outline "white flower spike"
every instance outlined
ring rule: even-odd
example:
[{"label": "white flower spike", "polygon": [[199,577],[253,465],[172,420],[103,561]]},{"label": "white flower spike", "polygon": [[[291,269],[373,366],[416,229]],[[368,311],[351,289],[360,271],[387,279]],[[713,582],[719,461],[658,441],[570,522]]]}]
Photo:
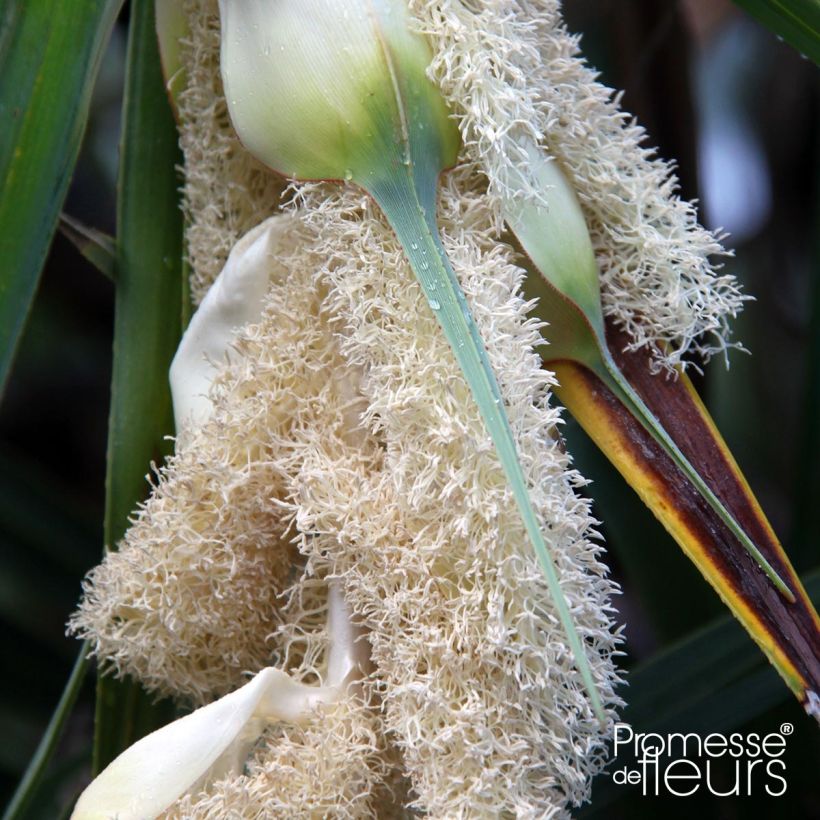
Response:
[{"label": "white flower spike", "polygon": [[364,662],[364,642],[351,622],[350,613],[337,586],[331,585],[329,593],[329,615],[330,646],[325,683],[317,686],[298,683],[279,669],[265,668],[241,688],[144,737],[116,758],[83,792],[72,815],[72,820],[147,820],[158,816],[186,794],[195,793],[209,783],[233,772],[239,775],[253,747],[269,724],[278,721],[298,723],[308,718],[319,705],[335,703],[342,697]]}]

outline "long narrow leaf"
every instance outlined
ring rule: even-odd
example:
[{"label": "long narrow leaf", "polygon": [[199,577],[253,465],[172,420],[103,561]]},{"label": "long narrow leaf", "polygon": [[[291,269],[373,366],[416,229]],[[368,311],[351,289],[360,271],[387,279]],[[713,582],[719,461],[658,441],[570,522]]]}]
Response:
[{"label": "long narrow leaf", "polygon": [[[154,28],[153,0],[138,0],[132,3],[118,201],[115,338],[109,434],[105,534],[106,548],[113,549],[127,527],[128,517],[148,488],[145,477],[150,461],[159,462],[170,448],[164,438],[174,430],[167,372],[181,333],[182,218],[178,203],[178,183],[175,168],[180,162],[176,131],[163,86]],[[164,714],[151,707],[148,697],[134,684],[101,677],[98,681],[94,768],[96,772],[144,733],[160,723]]]},{"label": "long narrow leaf", "polygon": [[7,0],[0,7],[0,199],[0,394],[3,390],[34,294],[76,159],[88,113],[90,94],[101,59],[101,55],[123,0]]},{"label": "long narrow leaf", "polygon": [[816,0],[735,0],[736,4],[805,56],[820,66],[820,2]]},{"label": "long narrow leaf", "polygon": [[65,727],[67,721],[78,695],[87,671],[87,645],[83,644],[58,704],[40,743],[14,795],[3,816],[3,820],[13,820],[24,816],[27,808],[34,798]]}]

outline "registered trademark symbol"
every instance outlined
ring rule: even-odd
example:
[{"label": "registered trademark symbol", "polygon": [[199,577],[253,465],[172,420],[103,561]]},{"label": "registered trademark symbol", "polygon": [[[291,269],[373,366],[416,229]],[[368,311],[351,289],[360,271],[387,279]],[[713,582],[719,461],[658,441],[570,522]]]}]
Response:
[{"label": "registered trademark symbol", "polygon": [[785,736],[791,735],[793,733],[794,729],[792,724],[788,722],[784,722],[780,728],[780,733]]}]

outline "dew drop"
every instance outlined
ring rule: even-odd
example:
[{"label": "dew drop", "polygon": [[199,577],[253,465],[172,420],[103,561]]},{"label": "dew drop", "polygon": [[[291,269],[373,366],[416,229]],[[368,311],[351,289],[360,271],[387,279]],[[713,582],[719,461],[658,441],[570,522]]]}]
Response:
[{"label": "dew drop", "polygon": [[429,302],[430,305],[433,310],[436,311],[440,310],[441,306],[439,302],[435,299],[431,299]]},{"label": "dew drop", "polygon": [[352,170],[349,169],[345,170],[344,176],[345,180],[350,181],[353,179],[353,175]]},{"label": "dew drop", "polygon": [[412,243],[411,244],[411,249],[415,251],[416,250],[418,250],[418,244],[414,242]]}]

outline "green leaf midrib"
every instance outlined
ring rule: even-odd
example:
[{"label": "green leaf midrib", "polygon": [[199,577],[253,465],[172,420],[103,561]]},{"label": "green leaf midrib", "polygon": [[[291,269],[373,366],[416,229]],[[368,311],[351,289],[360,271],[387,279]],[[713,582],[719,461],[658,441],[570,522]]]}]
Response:
[{"label": "green leaf midrib", "polygon": [[404,169],[370,190],[394,230],[466,380],[480,413],[482,421],[492,440],[499,460],[513,495],[529,540],[544,574],[558,617],[597,718],[603,724],[606,718],[600,696],[594,681],[588,657],[563,594],[555,565],[532,502],[499,386],[465,297],[442,246],[435,219],[435,187],[430,178],[429,168],[416,171],[411,163]]}]

